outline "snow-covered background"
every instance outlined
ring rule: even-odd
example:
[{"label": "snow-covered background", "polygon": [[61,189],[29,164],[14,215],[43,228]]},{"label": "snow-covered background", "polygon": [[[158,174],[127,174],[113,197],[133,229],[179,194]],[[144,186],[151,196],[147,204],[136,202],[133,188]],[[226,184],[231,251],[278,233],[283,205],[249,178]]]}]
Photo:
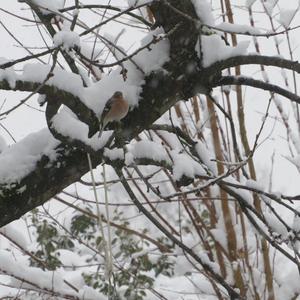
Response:
[{"label": "snow-covered background", "polygon": [[[72,229],[78,213],[58,200],[53,199],[35,212],[1,229],[0,250],[0,271],[8,276],[1,276],[0,296],[20,295],[21,299],[39,299],[34,293],[25,295],[28,290],[36,291],[43,287],[50,295],[63,298],[67,294],[78,299],[107,299],[86,283],[93,280],[90,274],[106,277],[98,270],[108,260],[76,239],[72,240],[73,246],[65,247],[71,238],[66,232]],[[254,158],[259,185],[247,181],[247,187],[260,188],[283,194],[293,195],[300,194],[299,174],[295,165],[299,167],[300,141],[293,108],[288,99],[277,97],[276,103],[292,127],[292,156],[286,131],[279,116],[277,107],[273,103]],[[12,181],[29,173],[42,154],[55,155],[51,152],[57,143],[46,129],[44,107],[38,105],[38,96],[29,97],[26,103],[6,116],[0,117],[0,182]],[[143,71],[138,70],[129,62],[125,62],[128,78],[125,84],[119,69],[115,68],[105,74],[97,74],[103,78],[96,83],[89,79],[87,89],[81,85],[79,76],[55,69],[54,76],[46,83],[73,93],[98,114],[102,112],[105,102],[115,90],[122,90],[131,107],[138,105],[143,76],[163,65],[168,58],[168,43],[163,39],[151,52],[147,50],[135,56],[135,61]],[[24,3],[13,1],[2,1],[0,9],[1,63],[28,55],[27,49],[36,53],[45,50],[45,42],[50,46],[64,45],[65,50],[76,45],[87,56],[91,55],[94,41],[92,37],[82,36],[70,32],[66,21],[61,32],[56,34],[53,40],[42,27],[15,17],[14,13],[32,21],[36,18]],[[244,25],[234,27],[223,23],[219,1],[212,1],[212,15],[208,12],[203,15],[200,8],[208,7],[205,1],[193,0],[204,23],[226,31],[230,30],[260,34],[272,31],[270,20],[274,23],[275,29],[281,31],[286,27],[299,25],[300,17],[294,14],[299,5],[297,1],[265,1],[265,13],[260,1],[231,1],[236,24]],[[181,250],[175,247],[174,254],[164,257],[174,268],[174,276],[169,277],[165,274],[159,274],[154,284],[147,292],[147,299],[157,299],[156,290],[169,299],[215,299],[215,296],[203,296],[213,293],[212,288],[202,275],[192,270]],[[253,42],[258,41],[262,54],[277,55],[276,45],[280,46],[281,56],[290,57],[286,36],[282,34],[275,37],[252,37],[241,34],[238,39],[239,43],[236,48],[225,47],[218,35],[203,36],[203,53],[206,66],[214,61],[234,55],[257,52]],[[159,143],[160,139],[155,136],[153,143],[146,141],[129,145],[125,160],[129,166],[135,158],[148,158],[169,163],[171,157],[175,162],[172,179],[176,180],[183,176],[205,175],[204,169],[186,155],[179,153],[181,147],[176,138],[165,135],[165,139],[178,150],[168,153]],[[110,214],[116,216],[113,221],[157,239],[162,239],[162,235],[143,216],[133,205],[120,183],[109,185]],[[126,52],[132,52],[140,46],[149,43],[152,35],[136,24],[128,16],[121,19],[125,24],[129,20],[134,26],[126,26],[122,23],[110,22],[99,29],[100,34],[110,41],[118,39],[118,45]],[[269,93],[246,87],[243,91],[247,134],[252,145],[261,126],[268,103]],[[98,150],[110,134],[105,133],[100,141],[86,138],[87,128],[77,121],[68,110],[61,110],[53,121],[57,130],[81,140]],[[29,253],[36,255],[42,242],[36,240],[43,230],[42,223],[43,217],[53,223],[53,246],[58,248],[51,254],[62,263],[54,270],[41,267]],[[44,57],[38,65],[18,64],[11,70],[0,73],[0,78],[10,79],[10,84],[14,85],[14,78],[42,83],[49,70],[49,57]],[[286,260],[279,258],[275,267],[283,272],[278,272],[276,291],[279,300],[299,290],[299,275],[295,266],[286,267]],[[136,236],[131,240],[122,232],[116,233],[114,227],[113,231],[126,245],[131,244],[143,250],[136,250],[135,256],[115,258],[115,270],[133,263],[133,258],[140,258],[148,252],[152,264],[160,264],[156,261],[161,258],[155,246],[149,242],[145,246]],[[91,187],[80,184],[73,184],[59,197],[84,210],[96,214],[95,205],[88,202],[94,200]],[[258,67],[242,67],[242,73],[283,85],[286,78],[289,83],[289,89],[294,90],[292,74],[269,67],[262,73]],[[29,95],[24,92],[1,92],[0,103],[2,112],[12,108]],[[186,245],[196,248],[201,258],[208,261],[207,255],[195,241],[193,234],[188,231],[190,224],[184,220],[178,230],[186,230],[182,237]],[[177,222],[181,218],[177,204],[161,203],[158,209],[165,219]],[[79,15],[85,26],[89,27],[102,20],[101,14],[82,10]],[[299,59],[298,41],[299,29],[289,32],[294,61]],[[162,184],[160,176],[153,175],[153,186],[157,180],[162,196],[172,194],[173,188],[170,183]],[[111,0],[104,3],[125,8],[142,2],[136,1]],[[91,242],[101,236],[95,219],[91,218],[95,224],[88,227]],[[34,0],[41,5],[56,10],[64,1],[51,1],[51,8],[48,1]],[[112,159],[122,157],[122,148],[111,152],[107,150],[106,155]],[[216,228],[213,232],[218,241],[226,247],[222,231]],[[281,210],[282,217],[289,218],[289,224],[297,222],[289,211]],[[256,29],[251,29],[247,7],[251,6]],[[100,206],[104,212],[104,197],[103,186],[99,186]],[[101,166],[95,171],[96,181],[103,181],[103,170]],[[107,181],[118,180],[111,169],[107,168]],[[150,278],[155,279],[154,269],[140,272]],[[108,58],[107,62],[114,62],[105,49],[99,60]],[[145,176],[156,172],[155,167],[143,168]],[[43,244],[41,259],[46,259],[45,255],[51,246]],[[204,131],[209,129],[204,117],[201,124],[196,124]],[[275,228],[277,224],[270,214],[265,216]],[[169,115],[161,117],[158,123],[168,122]],[[103,44],[97,44],[94,52],[102,51]],[[279,226],[273,230],[289,235]],[[207,150],[208,164],[215,169]],[[125,250],[115,247],[114,255]],[[73,1],[66,0],[65,7],[73,5]],[[254,245],[254,235],[249,232],[249,238]],[[151,200],[157,200],[155,193],[150,193]],[[235,111],[235,95],[231,107]],[[91,181],[88,173],[83,180]],[[92,249],[98,249],[98,245],[91,244]],[[141,191],[140,196],[144,202],[149,197],[143,198]],[[128,171],[134,178],[136,172]],[[35,262],[28,268],[29,260]],[[86,5],[93,1],[81,1]],[[159,28],[154,34],[162,34]],[[135,190],[139,189],[142,184],[138,183]],[[260,272],[255,279],[259,283]],[[202,156],[206,145],[202,145]],[[199,212],[206,213],[199,206]],[[69,19],[75,15],[70,12]],[[121,57],[117,50],[116,57]],[[87,274],[84,281],[83,272]],[[233,86],[230,91],[234,94]],[[146,134],[141,137],[146,139]]]}]

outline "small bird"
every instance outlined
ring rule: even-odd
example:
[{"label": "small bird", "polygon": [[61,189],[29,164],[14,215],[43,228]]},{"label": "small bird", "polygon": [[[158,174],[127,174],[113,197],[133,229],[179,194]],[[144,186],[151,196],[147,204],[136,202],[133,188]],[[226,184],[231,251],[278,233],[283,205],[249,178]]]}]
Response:
[{"label": "small bird", "polygon": [[101,137],[103,131],[109,122],[114,122],[114,121],[118,122],[126,116],[128,112],[129,106],[127,100],[124,99],[122,92],[118,91],[116,91],[108,101],[107,101],[100,118],[99,121],[100,121],[99,128],[99,133],[98,137]]}]

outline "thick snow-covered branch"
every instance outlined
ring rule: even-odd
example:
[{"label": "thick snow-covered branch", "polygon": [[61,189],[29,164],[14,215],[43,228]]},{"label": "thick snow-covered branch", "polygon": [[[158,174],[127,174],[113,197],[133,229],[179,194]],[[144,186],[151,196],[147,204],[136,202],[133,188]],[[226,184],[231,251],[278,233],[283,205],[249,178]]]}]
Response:
[{"label": "thick snow-covered branch", "polygon": [[[35,92],[36,93],[48,95],[49,105],[53,105],[58,102],[60,107],[61,105],[65,105],[71,109],[76,115],[78,119],[90,126],[91,130],[95,130],[95,128],[98,128],[98,120],[94,111],[90,109],[80,100],[78,96],[74,94],[69,91],[64,87],[59,89],[58,84],[62,77],[53,75],[52,78],[47,81],[47,83],[42,83],[43,79],[43,75],[41,78],[41,73],[36,74],[34,68],[30,68],[30,74],[32,72],[37,76],[38,80],[34,80],[34,78],[27,78],[26,73],[23,77],[25,78],[18,79],[23,76],[12,77],[8,78],[3,74],[0,73],[2,80],[0,80],[0,89],[4,90],[19,91]],[[66,71],[64,75],[68,74]]]}]

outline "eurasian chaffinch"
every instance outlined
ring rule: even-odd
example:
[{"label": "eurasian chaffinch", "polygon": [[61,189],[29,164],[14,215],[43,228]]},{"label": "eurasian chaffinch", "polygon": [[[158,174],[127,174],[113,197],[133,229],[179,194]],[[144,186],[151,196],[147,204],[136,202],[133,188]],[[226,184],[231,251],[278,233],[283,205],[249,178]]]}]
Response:
[{"label": "eurasian chaffinch", "polygon": [[127,115],[129,107],[128,103],[126,99],[124,99],[122,92],[118,91],[116,91],[112,96],[106,103],[101,116],[99,120],[100,121],[99,128],[99,135],[97,136],[101,137],[103,131],[108,123],[116,121],[118,122]]}]

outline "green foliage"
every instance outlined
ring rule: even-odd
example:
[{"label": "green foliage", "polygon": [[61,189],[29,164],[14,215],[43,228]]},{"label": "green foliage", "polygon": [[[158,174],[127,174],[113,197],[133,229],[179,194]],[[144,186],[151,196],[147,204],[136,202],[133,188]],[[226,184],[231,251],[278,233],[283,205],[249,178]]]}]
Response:
[{"label": "green foliage", "polygon": [[[143,300],[146,295],[146,291],[153,287],[155,278],[160,275],[169,276],[173,276],[173,266],[174,262],[170,261],[169,257],[159,252],[149,253],[149,243],[146,241],[130,234],[126,229],[128,222],[122,222],[123,214],[115,210],[114,215],[114,222],[121,223],[123,229],[117,229],[112,232],[112,248],[115,265],[112,278],[108,280],[105,274],[105,269],[99,259],[99,255],[92,255],[87,258],[86,263],[96,266],[88,271],[83,271],[82,275],[85,283],[107,296],[113,296],[113,299]],[[31,265],[54,270],[59,267],[63,267],[58,253],[60,249],[77,250],[72,240],[76,239],[83,242],[104,257],[104,253],[100,246],[102,238],[99,234],[99,229],[95,219],[81,213],[73,215],[69,228],[60,229],[59,225],[40,216],[36,210],[32,214],[32,223],[36,231],[37,250],[33,254],[45,264],[43,265],[35,260],[31,259]],[[167,244],[168,240],[162,236],[160,239],[161,243]],[[143,234],[148,233],[144,229]]]},{"label": "green foliage", "polygon": [[[146,295],[146,290],[153,287],[155,277],[161,274],[168,276],[173,276],[173,262],[169,261],[168,257],[159,253],[151,255],[143,248],[149,246],[145,241],[137,240],[125,230],[118,229],[114,233],[114,237],[112,241],[114,256],[118,266],[127,266],[122,268],[115,268],[111,282],[107,281],[104,275],[104,269],[102,272],[88,273],[83,274],[84,279],[86,284],[98,290],[106,295],[114,295],[114,299],[118,300],[119,299],[142,300]],[[124,228],[127,225],[123,224]]]},{"label": "green foliage", "polygon": [[71,229],[71,233],[75,235],[75,236],[79,235],[85,240],[89,240],[93,239],[94,235],[95,227],[96,223],[94,219],[88,216],[79,214],[81,215],[77,215],[72,218]]},{"label": "green foliage", "polygon": [[34,256],[40,259],[43,263],[43,264],[31,258],[30,261],[31,265],[39,267],[45,270],[45,265],[48,270],[54,270],[62,265],[57,252],[58,249],[72,249],[74,246],[72,239],[67,235],[59,232],[55,223],[50,223],[45,219],[41,219],[38,215],[37,211],[33,211],[32,216],[32,222],[36,229],[37,238],[36,239],[38,245],[37,250],[33,252]]}]

